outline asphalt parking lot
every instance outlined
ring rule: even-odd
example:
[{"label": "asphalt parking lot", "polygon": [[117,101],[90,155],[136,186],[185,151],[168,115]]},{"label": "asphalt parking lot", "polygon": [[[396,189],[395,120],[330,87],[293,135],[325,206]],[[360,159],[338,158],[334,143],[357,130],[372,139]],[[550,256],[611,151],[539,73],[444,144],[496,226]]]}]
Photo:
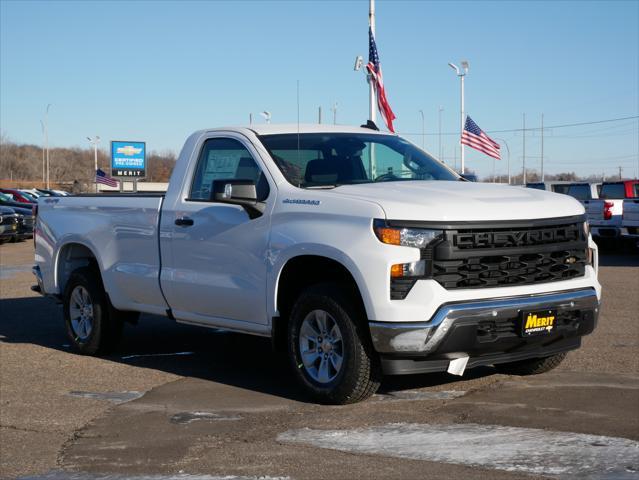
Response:
[{"label": "asphalt parking lot", "polygon": [[614,244],[601,254],[600,279],[604,288],[604,305],[597,330],[557,370],[544,375],[523,378],[497,374],[491,367],[471,370],[462,377],[435,374],[386,379],[379,394],[361,404],[335,407],[310,404],[295,386],[284,361],[271,353],[269,340],[179,325],[165,318],[143,316],[138,326],[127,326],[122,344],[109,357],[95,358],[73,354],[66,341],[60,306],[31,292],[33,253],[32,242],[0,245],[0,478],[66,479],[175,478],[185,479],[250,478],[336,479],[341,478],[439,478],[490,479],[547,478],[639,478],[639,254],[618,253]]}]

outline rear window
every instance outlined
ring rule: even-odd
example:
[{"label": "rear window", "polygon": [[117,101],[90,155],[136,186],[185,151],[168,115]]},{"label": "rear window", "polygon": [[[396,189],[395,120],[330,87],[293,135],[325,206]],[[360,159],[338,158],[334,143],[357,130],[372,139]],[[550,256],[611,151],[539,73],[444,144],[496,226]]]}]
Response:
[{"label": "rear window", "polygon": [[603,199],[625,199],[625,189],[623,183],[611,183],[609,184],[603,184],[601,189],[600,196]]},{"label": "rear window", "polygon": [[526,186],[528,188],[538,189],[541,190],[545,190],[546,188],[544,183],[527,183]]},{"label": "rear window", "polygon": [[592,199],[591,190],[590,185],[584,185],[570,185],[566,193],[571,196],[579,200],[587,200]]},{"label": "rear window", "polygon": [[569,186],[570,185],[562,184],[555,184],[551,186],[553,192],[558,193],[566,194],[568,192]]}]

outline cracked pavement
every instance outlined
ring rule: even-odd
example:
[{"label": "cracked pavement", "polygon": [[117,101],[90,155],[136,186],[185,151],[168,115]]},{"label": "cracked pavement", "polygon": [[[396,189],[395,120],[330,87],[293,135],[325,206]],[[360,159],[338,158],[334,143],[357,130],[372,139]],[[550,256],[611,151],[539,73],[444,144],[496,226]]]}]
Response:
[{"label": "cracked pavement", "polygon": [[285,432],[306,429],[333,431],[378,428],[393,424],[494,425],[599,435],[639,440],[639,324],[636,320],[639,303],[639,256],[609,254],[602,257],[601,280],[604,286],[604,307],[598,330],[554,372],[536,377],[522,378],[499,375],[490,367],[469,371],[461,378],[443,374],[387,378],[379,395],[361,404],[339,407],[309,404],[296,388],[283,360],[271,354],[269,340],[180,325],[166,319],[143,315],[139,326],[127,326],[123,343],[114,354],[103,358],[82,357],[69,351],[58,305],[29,291],[33,275],[23,267],[34,259],[30,241],[0,247],[0,368],[0,478],[42,475],[55,480],[91,474],[95,479],[158,475],[157,479],[183,475],[312,478],[428,478],[507,479],[522,478],[522,474],[468,465],[329,449],[307,444],[292,444],[276,439]]}]

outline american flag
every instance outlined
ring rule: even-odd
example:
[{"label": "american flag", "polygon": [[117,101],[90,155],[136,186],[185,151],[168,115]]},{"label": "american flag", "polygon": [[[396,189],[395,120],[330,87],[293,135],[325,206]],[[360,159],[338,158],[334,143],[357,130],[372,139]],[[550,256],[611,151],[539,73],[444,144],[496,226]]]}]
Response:
[{"label": "american flag", "polygon": [[393,121],[396,117],[391,108],[386,97],[385,88],[384,88],[382,71],[380,63],[374,36],[371,28],[369,26],[369,60],[366,66],[367,70],[370,75],[376,92],[378,108],[387,125],[389,131],[394,132]]},{"label": "american flag", "polygon": [[107,185],[113,187],[117,187],[119,182],[115,179],[106,174],[103,170],[99,169],[96,171],[96,175],[95,179],[96,183],[99,183]]},{"label": "american flag", "polygon": [[500,160],[500,145],[485,134],[473,120],[467,115],[463,132],[461,138],[461,143],[469,146],[495,159]]}]

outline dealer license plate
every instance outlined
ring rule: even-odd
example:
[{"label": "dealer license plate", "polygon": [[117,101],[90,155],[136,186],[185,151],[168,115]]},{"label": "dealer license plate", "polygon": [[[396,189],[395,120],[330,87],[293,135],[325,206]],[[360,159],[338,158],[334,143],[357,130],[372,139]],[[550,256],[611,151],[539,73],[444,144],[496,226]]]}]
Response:
[{"label": "dealer license plate", "polygon": [[556,310],[552,310],[541,310],[522,313],[521,334],[524,337],[543,335],[549,335],[555,332],[557,321],[557,315]]}]

